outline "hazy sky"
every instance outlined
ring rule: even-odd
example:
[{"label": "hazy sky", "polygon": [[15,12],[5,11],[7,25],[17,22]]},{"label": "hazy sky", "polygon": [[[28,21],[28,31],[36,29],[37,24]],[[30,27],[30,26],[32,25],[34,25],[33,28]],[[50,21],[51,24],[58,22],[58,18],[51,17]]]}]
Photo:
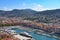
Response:
[{"label": "hazy sky", "polygon": [[60,0],[0,0],[0,10],[5,10],[18,9],[31,9],[39,11],[44,10],[57,9],[59,9],[60,7]]}]

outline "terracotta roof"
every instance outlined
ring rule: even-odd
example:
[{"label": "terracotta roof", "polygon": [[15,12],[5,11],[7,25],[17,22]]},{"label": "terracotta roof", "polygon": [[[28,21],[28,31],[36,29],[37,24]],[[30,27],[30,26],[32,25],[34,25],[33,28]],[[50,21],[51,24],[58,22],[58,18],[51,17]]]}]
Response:
[{"label": "terracotta roof", "polygon": [[[18,40],[18,39],[13,37],[12,35],[8,34],[0,34],[1,40]],[[4,37],[5,36],[7,37]]]}]

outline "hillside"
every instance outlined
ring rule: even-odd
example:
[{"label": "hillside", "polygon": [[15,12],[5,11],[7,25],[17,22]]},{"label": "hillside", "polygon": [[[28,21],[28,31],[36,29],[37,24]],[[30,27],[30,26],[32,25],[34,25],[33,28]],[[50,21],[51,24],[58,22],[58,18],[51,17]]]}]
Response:
[{"label": "hillside", "polygon": [[[41,11],[41,12],[38,12],[33,15],[38,16],[39,19],[39,21],[41,20],[41,21],[45,22],[48,21],[48,22],[60,22],[60,9],[55,9],[55,10],[46,10],[46,11]],[[42,20],[41,20],[42,19]]]},{"label": "hillside", "polygon": [[52,22],[57,23],[55,22],[60,22],[60,9],[51,10],[41,11],[37,11],[39,12],[29,9],[21,9],[23,10],[13,9],[15,10],[7,11],[0,10],[0,16],[5,17],[19,17],[23,18],[27,20],[33,20],[39,22],[44,22],[49,23],[47,22]]},{"label": "hillside", "polygon": [[0,10],[0,16],[4,17],[2,16],[7,17],[26,17],[35,13],[36,11],[29,9],[23,9],[25,10],[21,9],[23,10],[13,9],[15,10],[7,11]]}]

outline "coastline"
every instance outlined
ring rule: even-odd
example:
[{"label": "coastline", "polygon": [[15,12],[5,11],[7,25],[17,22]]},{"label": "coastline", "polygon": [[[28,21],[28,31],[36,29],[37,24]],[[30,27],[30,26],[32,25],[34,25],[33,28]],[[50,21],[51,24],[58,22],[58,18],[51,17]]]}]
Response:
[{"label": "coastline", "polygon": [[47,34],[47,33],[35,32],[37,29],[29,28],[29,27],[17,26],[13,26],[7,27],[8,26],[4,27],[3,28],[7,29],[5,28],[10,28],[8,29],[13,28],[18,28],[22,30],[24,30],[28,32],[33,32],[39,35],[42,35],[55,38],[58,39],[60,39],[60,37],[58,37],[54,35]]}]

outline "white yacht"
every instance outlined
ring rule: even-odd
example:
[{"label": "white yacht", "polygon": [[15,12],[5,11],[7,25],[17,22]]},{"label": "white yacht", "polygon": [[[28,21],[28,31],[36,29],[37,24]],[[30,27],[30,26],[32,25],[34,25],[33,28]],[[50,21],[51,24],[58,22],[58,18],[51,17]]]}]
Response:
[{"label": "white yacht", "polygon": [[32,38],[32,37],[29,33],[25,32],[21,32],[20,35]]},{"label": "white yacht", "polygon": [[24,32],[19,33],[21,34],[14,35],[14,37],[19,38],[21,40],[34,40],[32,36],[30,35],[28,34],[30,33]]}]

